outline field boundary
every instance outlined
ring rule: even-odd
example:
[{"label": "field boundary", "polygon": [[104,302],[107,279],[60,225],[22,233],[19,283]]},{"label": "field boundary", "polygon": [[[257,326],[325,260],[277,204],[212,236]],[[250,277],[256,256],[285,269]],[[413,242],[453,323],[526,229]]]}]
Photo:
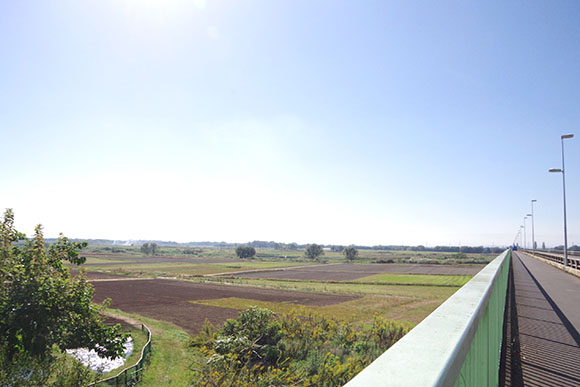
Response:
[{"label": "field boundary", "polygon": [[[459,288],[464,285],[442,284],[416,283],[383,282],[350,281],[324,280],[305,280],[281,278],[277,278],[273,279],[269,278],[239,278],[232,276],[227,277],[223,275],[223,280],[234,280],[238,281],[251,280],[266,280],[280,282],[314,284],[345,284],[356,285],[399,286],[437,287],[454,287]],[[227,285],[238,285],[242,286],[243,282],[230,282],[232,283],[214,281],[208,280],[212,283],[217,283]],[[251,286],[261,287],[263,286],[247,284]],[[416,275],[422,275],[421,273]]]},{"label": "field boundary", "polygon": [[87,280],[87,282],[99,282],[118,281],[130,281],[145,280],[149,280],[153,278],[149,278],[143,277],[144,278],[133,277],[129,277],[127,278],[109,278],[97,279]]}]

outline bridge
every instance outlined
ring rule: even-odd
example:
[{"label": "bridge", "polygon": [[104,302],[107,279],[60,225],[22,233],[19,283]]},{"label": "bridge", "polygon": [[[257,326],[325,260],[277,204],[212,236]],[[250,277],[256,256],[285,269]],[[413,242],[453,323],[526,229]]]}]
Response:
[{"label": "bridge", "polygon": [[567,268],[563,266],[563,256],[560,252],[540,251],[516,251],[506,250],[411,331],[349,382],[346,387],[392,386],[580,386],[580,306],[580,256],[569,256]]}]

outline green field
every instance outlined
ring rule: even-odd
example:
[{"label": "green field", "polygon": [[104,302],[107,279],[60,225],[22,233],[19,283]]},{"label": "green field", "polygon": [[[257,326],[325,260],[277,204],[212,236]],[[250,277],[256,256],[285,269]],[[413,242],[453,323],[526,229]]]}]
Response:
[{"label": "green field", "polygon": [[426,316],[429,312],[440,304],[440,300],[425,300],[406,297],[389,297],[374,295],[368,295],[361,298],[333,305],[321,306],[307,306],[285,303],[270,302],[240,298],[227,298],[191,301],[190,302],[203,305],[241,310],[247,309],[253,306],[265,308],[278,313],[288,313],[292,311],[305,315],[309,312],[315,312],[325,317],[334,319],[357,326],[368,323],[375,315],[407,323],[416,324]]},{"label": "green field", "polygon": [[301,291],[308,292],[316,292],[340,294],[365,295],[376,295],[400,297],[409,297],[421,299],[438,300],[444,300],[453,294],[460,287],[440,286],[405,285],[406,284],[395,285],[378,283],[374,284],[359,283],[321,282],[311,281],[289,280],[257,279],[222,279],[218,278],[206,278],[197,280],[191,279],[196,282],[221,283],[243,286],[253,286],[269,288]]},{"label": "green field", "polygon": [[470,280],[473,276],[465,275],[435,275],[413,274],[399,274],[383,273],[357,279],[353,282],[370,283],[396,284],[437,286],[462,286]]}]

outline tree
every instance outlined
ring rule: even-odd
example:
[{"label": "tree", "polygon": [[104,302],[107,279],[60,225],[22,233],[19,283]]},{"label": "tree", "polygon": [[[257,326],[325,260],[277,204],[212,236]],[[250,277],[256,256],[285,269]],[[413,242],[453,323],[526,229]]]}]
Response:
[{"label": "tree", "polygon": [[287,245],[287,247],[288,250],[297,250],[298,248],[298,247],[297,243],[293,242]]},{"label": "tree", "polygon": [[256,251],[254,247],[250,246],[238,246],[236,249],[236,255],[240,258],[251,258],[255,256],[256,255]]},{"label": "tree", "polygon": [[345,255],[346,259],[351,261],[357,258],[358,254],[358,250],[356,248],[352,247],[348,247],[344,249],[343,254]]},{"label": "tree", "polygon": [[323,247],[317,244],[308,244],[305,251],[305,256],[310,259],[317,259],[319,256],[324,254]]},{"label": "tree", "polygon": [[[14,229],[14,215],[11,209],[7,209],[0,224],[0,338],[0,369],[4,370],[1,378],[8,380],[18,374],[22,374],[22,370],[10,366],[16,363],[23,364],[30,373],[34,373],[34,364],[44,367],[51,363],[53,346],[62,351],[73,348],[85,347],[94,350],[102,356],[115,357],[122,354],[126,335],[120,333],[120,325],[112,327],[104,325],[97,306],[92,305],[93,288],[87,281],[83,269],[78,276],[71,278],[69,270],[64,264],[64,260],[76,265],[84,263],[86,258],[79,256],[79,250],[87,246],[86,242],[74,242],[61,235],[55,243],[46,249],[41,226],[36,227],[34,237],[30,240]],[[16,374],[11,376],[6,374],[8,368]],[[45,370],[39,369],[38,374],[46,374]]]},{"label": "tree", "polygon": [[542,249],[545,250],[546,249],[545,242],[542,242]]},{"label": "tree", "polygon": [[150,255],[155,255],[157,252],[158,245],[156,243],[152,242],[153,243],[145,243],[141,246],[140,251],[145,254]]}]

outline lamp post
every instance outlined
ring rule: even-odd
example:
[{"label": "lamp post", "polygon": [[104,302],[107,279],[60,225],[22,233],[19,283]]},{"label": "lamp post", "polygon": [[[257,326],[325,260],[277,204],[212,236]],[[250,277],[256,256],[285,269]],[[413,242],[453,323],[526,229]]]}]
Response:
[{"label": "lamp post", "polygon": [[[531,214],[527,214],[526,216],[527,218],[531,218],[533,216]],[[532,218],[532,222],[533,224],[533,220]],[[533,245],[533,240],[532,243]]]},{"label": "lamp post", "polygon": [[565,182],[565,178],[564,155],[564,139],[573,138],[574,134],[568,134],[564,135],[561,135],[562,162],[562,169],[555,168],[549,169],[549,172],[561,172],[563,179],[563,198],[564,220],[564,266],[567,267],[568,263],[567,238],[567,232],[566,209],[566,205]]},{"label": "lamp post", "polygon": [[532,248],[534,252],[536,248],[534,230],[534,215],[533,208],[534,202],[536,202],[538,201],[534,199],[532,200],[531,201],[531,209],[532,227]]},{"label": "lamp post", "polygon": [[524,240],[523,244],[524,250],[527,248],[526,237],[526,222],[527,216],[524,216],[523,221],[523,232],[524,236],[523,240]]},{"label": "lamp post", "polygon": [[522,226],[518,227],[518,230],[515,236],[514,241],[514,246],[518,247],[518,249],[520,245],[521,233],[521,227]]}]

